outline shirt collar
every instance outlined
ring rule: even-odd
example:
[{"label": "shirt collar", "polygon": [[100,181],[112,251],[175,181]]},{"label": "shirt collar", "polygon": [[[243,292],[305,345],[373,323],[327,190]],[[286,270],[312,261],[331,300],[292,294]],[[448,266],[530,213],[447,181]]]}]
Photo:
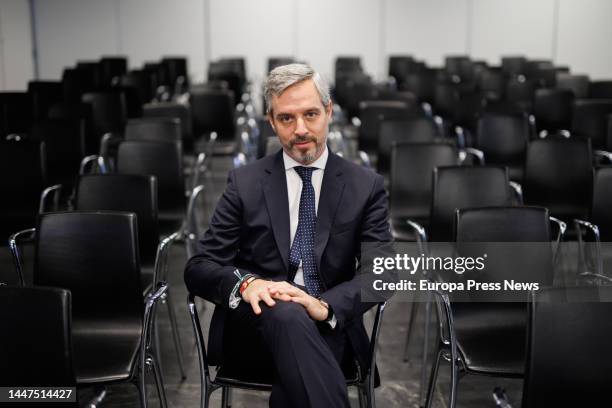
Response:
[{"label": "shirt collar", "polygon": [[328,148],[325,144],[324,151],[319,158],[312,163],[308,165],[304,165],[298,162],[292,158],[283,150],[283,158],[285,170],[288,170],[300,166],[309,167],[313,167],[324,170],[325,169],[329,154]]}]

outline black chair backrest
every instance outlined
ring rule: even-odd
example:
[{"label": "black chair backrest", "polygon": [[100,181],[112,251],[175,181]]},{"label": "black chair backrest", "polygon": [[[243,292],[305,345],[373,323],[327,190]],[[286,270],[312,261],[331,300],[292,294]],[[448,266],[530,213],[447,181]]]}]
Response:
[{"label": "black chair backrest", "polygon": [[457,148],[451,144],[439,143],[401,143],[393,146],[391,156],[390,187],[390,212],[392,217],[409,218],[424,220],[428,220],[431,206],[433,168],[440,166],[449,166],[457,164],[458,160]]},{"label": "black chair backrest", "polygon": [[380,129],[378,141],[378,157],[377,164],[379,172],[388,173],[390,164],[391,152],[393,144],[406,143],[418,143],[433,142],[436,138],[441,137],[437,126],[430,118],[424,117],[401,120],[383,120],[380,124]]},{"label": "black chair backrest", "polygon": [[137,89],[141,100],[145,103],[150,102],[155,94],[155,88],[154,83],[156,81],[152,73],[143,69],[144,70],[132,70],[120,77],[119,84],[124,87],[131,87]]},{"label": "black chair backrest", "polygon": [[512,204],[512,195],[508,183],[508,176],[506,168],[486,166],[471,167],[461,166],[452,166],[450,167],[436,167],[433,172],[433,187],[431,205],[431,212],[430,235],[432,241],[449,242],[453,239],[453,230],[456,210],[466,208],[496,206],[508,206]]},{"label": "black chair backrest", "polygon": [[505,101],[512,108],[514,112],[523,113],[531,112],[533,108],[533,101],[535,93],[535,85],[533,81],[520,77],[508,80],[505,91]]},{"label": "black chair backrest", "polygon": [[0,92],[0,137],[4,138],[7,135],[13,133],[22,134],[27,132],[32,122],[32,111],[33,109],[30,95],[25,92]]},{"label": "black chair backrest", "polygon": [[39,218],[36,236],[34,255],[34,285],[61,287],[70,290],[72,294],[73,321],[77,323],[86,320],[93,324],[116,323],[122,321],[141,322],[144,311],[140,278],[140,266],[138,256],[138,237],[136,215],[132,213],[90,212],[58,212],[42,214]]},{"label": "black chair backrest", "polygon": [[571,139],[546,139],[533,141],[528,145],[524,183],[524,204],[547,207],[553,216],[571,220],[570,218],[584,218],[589,212],[592,193],[592,154],[589,140]]},{"label": "black chair backrest", "polygon": [[485,158],[485,162],[488,164],[508,166],[524,166],[527,145],[529,141],[529,124],[526,117],[505,115],[493,115],[489,114],[480,118],[477,125],[476,142],[476,147],[484,152]]},{"label": "black chair backrest", "polygon": [[481,92],[482,95],[488,99],[495,100],[499,100],[503,98],[506,87],[506,79],[500,70],[492,69],[482,71],[477,80],[477,90]]},{"label": "black chair backrest", "polygon": [[275,68],[279,66],[287,65],[295,62],[295,59],[292,57],[269,57],[267,63],[267,71],[268,73],[274,69]]},{"label": "black chair backrest", "polygon": [[127,108],[125,96],[122,92],[118,91],[104,92],[87,93],[82,96],[82,102],[91,106],[93,132],[96,137],[101,138],[106,132],[113,132],[122,133],[124,129],[127,119]]},{"label": "black chair backrest", "polygon": [[72,68],[65,68],[62,75],[63,98],[64,102],[71,103],[77,103],[81,101],[81,97],[84,93],[93,91],[95,88],[91,75],[84,69]]},{"label": "black chair backrest", "polygon": [[85,141],[84,147],[85,149],[84,154],[87,155],[95,154],[99,153],[100,148],[99,137],[94,136],[92,128],[92,107],[90,104],[80,103],[69,103],[63,102],[50,106],[48,113],[49,120],[62,120],[77,121],[81,122],[83,129]]},{"label": "black chair backrest", "polygon": [[609,80],[605,81],[594,81],[590,82],[589,87],[589,98],[598,99],[612,99],[612,81]]},{"label": "black chair backrest", "polygon": [[63,92],[62,83],[58,81],[30,81],[28,84],[28,94],[30,95],[32,103],[32,116],[34,120],[44,120],[48,118],[48,112],[50,107],[54,104],[62,102],[63,98]]},{"label": "black chair backrest", "polygon": [[434,71],[429,70],[420,72],[410,73],[405,76],[400,89],[411,92],[417,97],[419,101],[432,103],[434,99],[434,89],[436,80]]},{"label": "black chair backrest", "polygon": [[404,55],[393,55],[389,57],[388,64],[388,72],[389,76],[394,77],[399,86],[403,82],[404,78],[413,68],[414,63],[414,59],[412,56]]},{"label": "black chair backrest", "polygon": [[157,219],[157,182],[154,176],[113,174],[92,174],[80,176],[77,185],[75,201],[75,210],[82,211],[115,211],[136,213],[137,218],[139,247],[140,251],[140,260],[142,265],[154,265],[159,238]]},{"label": "black chair backrest", "polygon": [[83,121],[77,120],[48,120],[32,124],[28,137],[45,143],[46,157],[47,183],[50,185],[61,184],[64,192],[69,192],[73,187],[78,174],[81,160],[85,155],[85,138]]},{"label": "black chair backrest", "polygon": [[161,103],[145,104],[143,107],[143,117],[146,118],[154,117],[175,118],[180,119],[184,148],[193,144],[193,132],[191,112],[189,108],[185,105],[171,102],[163,102]]},{"label": "black chair backrest", "polygon": [[612,288],[608,286],[597,287],[542,288],[534,293],[530,303],[526,370],[523,391],[522,408],[549,407],[599,406],[609,398],[609,381],[612,370],[612,354],[601,351],[609,348],[609,339],[612,334]]},{"label": "black chair backrest", "polygon": [[209,63],[208,76],[208,80],[221,80],[226,81],[229,85],[229,89],[233,92],[234,98],[234,102],[238,102],[242,95],[246,81],[241,70],[240,64],[226,61],[218,61]]},{"label": "black chair backrest", "polygon": [[176,82],[179,77],[182,77],[185,82],[185,85],[187,85],[189,80],[188,76],[187,59],[186,57],[163,57],[162,62],[167,68],[168,76],[171,85],[175,85]]},{"label": "black chair backrest", "polygon": [[555,130],[565,129],[569,130],[571,126],[572,107],[575,99],[573,92],[566,89],[537,89],[534,98],[534,113],[538,130],[557,131]]},{"label": "black chair backrest", "polygon": [[233,92],[220,90],[204,90],[200,89],[191,92],[190,97],[194,134],[198,137],[213,131],[217,132],[218,140],[234,140],[235,123],[234,112],[234,97]]},{"label": "black chair backrest", "polygon": [[182,162],[182,148],[180,143],[141,141],[123,141],[119,146],[117,160],[117,172],[121,174],[129,174],[152,175],[157,178],[158,194],[158,206],[160,217],[169,212],[177,212],[184,213],[186,203],[185,196],[185,183]]},{"label": "black chair backrest", "polygon": [[125,140],[145,140],[163,142],[182,142],[182,132],[180,119],[168,117],[150,117],[141,119],[132,119],[128,121],[125,131]]},{"label": "black chair backrest", "polygon": [[410,106],[404,102],[398,101],[365,101],[360,103],[360,112],[359,116],[361,121],[361,125],[359,131],[359,147],[363,150],[376,150],[378,147],[378,142],[381,123],[386,120],[401,120],[414,118],[416,114]]},{"label": "black chair backrest", "polygon": [[0,145],[0,188],[2,192],[3,198],[0,202],[0,245],[7,245],[9,236],[13,233],[28,228],[34,227],[36,223],[36,216],[38,212],[40,196],[46,184],[45,157],[44,143],[27,141],[2,141]]},{"label": "black chair backrest", "polygon": [[0,383],[4,386],[55,386],[72,387],[76,386],[72,357],[71,330],[71,295],[68,290],[55,288],[30,288],[6,286],[0,286],[0,333],[0,358],[2,362],[2,370],[0,370]]},{"label": "black chair backrest", "polygon": [[612,207],[612,167],[602,167],[595,170],[594,174],[593,195],[593,199],[590,220],[599,227],[602,242],[607,242],[612,241],[612,213],[610,210]]},{"label": "black chair backrest", "polygon": [[477,282],[500,282],[513,279],[519,282],[537,282],[543,285],[551,285],[553,281],[553,259],[549,215],[547,209],[540,207],[487,207],[483,208],[457,209],[455,221],[455,238],[457,254],[461,256],[481,256],[486,253],[487,257],[486,267],[478,273]]},{"label": "black chair backrest", "polygon": [[607,135],[608,115],[612,114],[612,99],[607,100],[579,100],[574,103],[572,119],[572,134],[584,138],[590,138],[593,148],[598,149],[605,149],[607,144]]},{"label": "black chair backrest", "polygon": [[110,86],[114,78],[119,78],[127,72],[127,67],[128,65],[126,57],[118,56],[105,56],[100,59],[100,63],[102,71],[102,82],[103,86]]},{"label": "black chair backrest", "polygon": [[560,89],[567,89],[572,91],[576,99],[588,98],[589,86],[589,77],[586,75],[581,75],[562,73],[557,74],[557,82],[556,86]]},{"label": "black chair backrest", "polygon": [[526,70],[527,59],[523,56],[505,56],[507,57],[502,57],[501,62],[501,66],[503,73],[510,76],[514,76],[524,74]]}]

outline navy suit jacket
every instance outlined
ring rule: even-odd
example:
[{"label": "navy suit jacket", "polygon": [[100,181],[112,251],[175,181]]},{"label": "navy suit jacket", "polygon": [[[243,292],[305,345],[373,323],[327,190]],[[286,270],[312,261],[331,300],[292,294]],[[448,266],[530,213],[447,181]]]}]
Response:
[{"label": "navy suit jacket", "polygon": [[[294,276],[289,274],[290,222],[286,175],[281,150],[276,154],[265,157],[249,165],[230,171],[226,189],[219,201],[207,231],[199,242],[196,254],[186,264],[185,281],[190,292],[216,304],[210,330],[208,357],[211,364],[215,365],[221,361],[221,344],[230,293],[238,280],[232,271],[237,268],[242,274],[253,273],[268,280],[293,282]],[[360,259],[362,242],[377,242],[390,243],[392,239],[388,222],[388,200],[384,187],[383,177],[370,170],[347,161],[330,152],[324,173],[318,207],[316,227],[315,254],[318,269],[324,288],[321,296],[332,308],[339,324],[334,330],[345,330],[360,364],[367,364],[368,338],[362,322],[362,314],[374,304],[361,302],[361,286],[356,261]]]}]

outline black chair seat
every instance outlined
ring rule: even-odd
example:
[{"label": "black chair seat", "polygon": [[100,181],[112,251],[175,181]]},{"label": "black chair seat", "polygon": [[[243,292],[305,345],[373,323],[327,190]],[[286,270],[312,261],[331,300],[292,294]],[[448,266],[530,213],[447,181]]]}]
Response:
[{"label": "black chair seat", "polygon": [[527,316],[526,304],[522,303],[464,303],[460,304],[453,304],[453,311],[455,318],[455,329],[459,349],[468,370],[477,373],[508,377],[520,377],[524,374]]},{"label": "black chair seat", "polygon": [[75,367],[77,382],[81,384],[90,383],[103,383],[117,381],[124,381],[130,379],[137,362],[142,328],[141,322],[135,321],[117,321],[114,325],[94,326],[89,323],[79,321],[75,319],[73,323],[73,346],[75,357]]}]

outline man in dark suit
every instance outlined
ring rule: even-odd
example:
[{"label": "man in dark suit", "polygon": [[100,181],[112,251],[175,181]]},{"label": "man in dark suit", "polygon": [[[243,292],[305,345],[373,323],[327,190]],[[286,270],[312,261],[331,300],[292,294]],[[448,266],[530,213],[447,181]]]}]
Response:
[{"label": "man in dark suit", "polygon": [[230,172],[226,189],[218,204],[207,231],[199,243],[197,253],[186,265],[185,280],[189,291],[216,304],[210,330],[209,359],[212,363],[233,366],[244,375],[251,370],[262,372],[272,366],[274,375],[270,407],[349,407],[346,385],[342,369],[344,362],[356,358],[362,367],[367,367],[368,337],[362,322],[362,314],[374,304],[362,302],[360,295],[362,284],[357,262],[364,242],[389,243],[392,238],[389,230],[387,197],[383,185],[383,178],[372,171],[351,163],[328,151],[326,140],[332,113],[332,104],[328,88],[318,73],[307,65],[293,64],[275,68],[267,79],[265,94],[269,120],[283,147],[282,151]]}]

